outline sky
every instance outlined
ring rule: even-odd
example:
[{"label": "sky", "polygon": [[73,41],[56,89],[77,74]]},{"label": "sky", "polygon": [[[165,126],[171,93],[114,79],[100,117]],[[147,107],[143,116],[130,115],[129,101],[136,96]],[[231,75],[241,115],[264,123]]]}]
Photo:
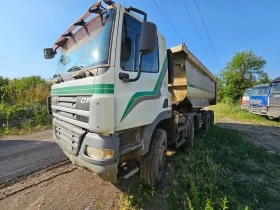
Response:
[{"label": "sky", "polygon": [[[161,34],[165,37],[168,47],[176,46],[183,42],[212,73],[218,74],[237,52],[252,50],[256,55],[261,56],[266,60],[267,64],[264,69],[272,80],[280,75],[280,0],[274,0],[175,0],[117,0],[116,2],[125,6],[132,6],[145,11],[148,15],[148,21],[154,22]],[[47,60],[43,59],[43,49],[52,46],[61,34],[96,1],[83,0],[11,0],[1,2],[0,35],[0,76],[13,78],[37,75],[47,79],[51,78],[55,73],[57,59]],[[203,19],[206,27],[204,27]]]}]

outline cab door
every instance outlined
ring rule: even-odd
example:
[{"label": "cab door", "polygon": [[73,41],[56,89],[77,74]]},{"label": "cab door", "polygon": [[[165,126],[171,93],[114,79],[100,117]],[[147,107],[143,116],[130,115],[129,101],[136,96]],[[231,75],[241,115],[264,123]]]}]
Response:
[{"label": "cab door", "polygon": [[118,45],[116,55],[115,78],[115,102],[116,112],[115,130],[122,130],[152,123],[158,112],[158,106],[157,101],[160,97],[160,92],[157,88],[161,84],[157,84],[159,77],[159,62],[158,43],[155,44],[153,52],[142,57],[141,77],[136,82],[125,82],[119,78],[119,73],[126,73],[130,79],[134,78],[137,76],[139,57],[139,42],[142,23],[138,19],[129,13],[124,12],[123,16],[120,19],[121,26],[119,30],[118,41]]}]

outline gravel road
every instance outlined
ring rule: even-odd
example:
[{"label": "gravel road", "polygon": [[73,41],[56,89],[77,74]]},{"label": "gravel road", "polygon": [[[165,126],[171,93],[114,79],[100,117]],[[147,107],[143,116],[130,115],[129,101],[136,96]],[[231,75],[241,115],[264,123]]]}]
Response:
[{"label": "gravel road", "polygon": [[36,132],[28,135],[4,137],[4,138],[0,140],[0,183],[26,174],[57,162],[62,160],[66,158],[66,157],[62,151],[52,139],[52,134],[51,130],[45,130],[47,131]]}]

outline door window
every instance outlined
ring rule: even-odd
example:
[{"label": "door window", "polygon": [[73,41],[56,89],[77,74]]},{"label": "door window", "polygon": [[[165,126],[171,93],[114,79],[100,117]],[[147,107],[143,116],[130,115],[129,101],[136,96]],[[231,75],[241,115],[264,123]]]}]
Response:
[{"label": "door window", "polygon": [[[123,26],[122,31],[121,57],[121,68],[126,71],[138,71],[139,53],[139,43],[142,23],[131,16],[127,14],[124,14]],[[153,51],[153,52],[147,55],[143,55],[142,59],[142,63],[141,72],[149,72],[154,73],[158,72],[158,47],[157,40]]]}]

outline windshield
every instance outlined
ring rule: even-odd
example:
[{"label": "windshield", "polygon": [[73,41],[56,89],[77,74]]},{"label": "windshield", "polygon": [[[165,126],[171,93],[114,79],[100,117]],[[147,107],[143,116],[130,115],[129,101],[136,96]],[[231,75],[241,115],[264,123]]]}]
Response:
[{"label": "windshield", "polygon": [[280,93],[280,83],[274,83],[272,88],[271,93]]},{"label": "windshield", "polygon": [[108,64],[111,35],[113,23],[115,16],[115,9],[110,9],[104,13],[95,17],[89,24],[87,28],[87,33],[83,33],[77,30],[77,35],[82,34],[80,36],[80,40],[75,40],[75,42],[72,40],[68,40],[69,43],[67,43],[63,46],[62,53],[58,61],[58,67],[57,65],[56,75],[60,75],[83,68]]},{"label": "windshield", "polygon": [[251,94],[251,90],[245,90],[244,94],[242,95],[245,96],[250,96]]},{"label": "windshield", "polygon": [[253,88],[250,94],[252,96],[266,96],[268,93],[269,89],[268,85],[267,87],[257,87]]}]

